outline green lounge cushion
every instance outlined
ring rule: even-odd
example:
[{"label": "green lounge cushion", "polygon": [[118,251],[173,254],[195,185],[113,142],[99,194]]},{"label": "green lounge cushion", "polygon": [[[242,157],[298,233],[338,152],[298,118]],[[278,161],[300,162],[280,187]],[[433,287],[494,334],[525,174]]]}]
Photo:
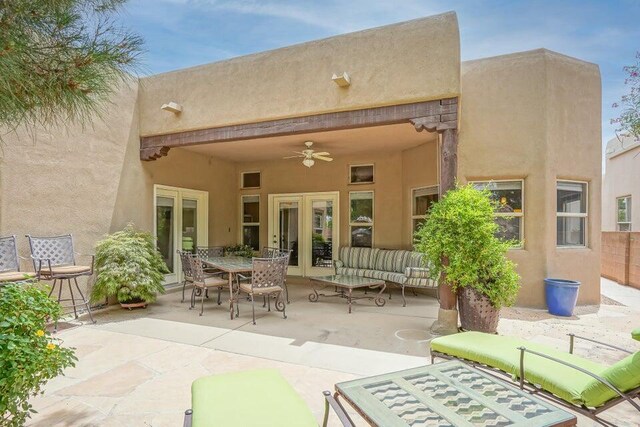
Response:
[{"label": "green lounge cushion", "polygon": [[319,426],[305,402],[276,369],[260,369],[209,376],[197,379],[192,383],[192,427],[204,427],[213,426],[217,427],[234,426],[292,427]]},{"label": "green lounge cushion", "polygon": [[[626,392],[640,386],[640,352],[636,352],[619,361],[600,373],[601,377],[608,381],[622,392]],[[584,400],[589,403],[588,406],[597,407],[618,395],[615,392],[594,378],[586,388],[583,393]]]},{"label": "green lounge cushion", "polygon": [[[520,352],[517,347],[524,347],[530,350],[536,351],[572,364],[599,375],[606,370],[606,366],[587,360],[575,355],[559,351],[547,346],[526,341],[521,339],[477,332],[466,332],[458,334],[440,337],[431,341],[432,350],[497,368],[519,378],[520,366]],[[533,354],[525,354],[525,379],[530,382],[539,386],[568,402],[579,405],[595,406],[601,404],[597,399],[586,401],[583,396],[583,392],[593,381],[592,377],[579,371]]]},{"label": "green lounge cushion", "polygon": [[640,328],[635,328],[631,333],[633,339],[636,340],[640,341]]}]

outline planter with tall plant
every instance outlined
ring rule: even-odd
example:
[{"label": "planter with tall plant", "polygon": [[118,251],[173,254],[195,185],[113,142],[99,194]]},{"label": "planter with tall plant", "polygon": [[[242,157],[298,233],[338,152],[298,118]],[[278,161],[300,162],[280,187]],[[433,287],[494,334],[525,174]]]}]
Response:
[{"label": "planter with tall plant", "polygon": [[520,278],[515,269],[516,265],[506,257],[507,252],[516,242],[501,240],[495,236],[499,228],[494,219],[496,205],[491,199],[489,190],[477,190],[470,184],[465,186],[458,186],[449,192],[438,202],[433,204],[425,223],[416,233],[415,238],[416,249],[425,254],[430,264],[434,277],[439,277],[441,283],[447,281],[457,293],[462,329],[489,332],[496,332],[501,307],[513,305],[518,294]]},{"label": "planter with tall plant", "polygon": [[163,285],[164,274],[169,272],[163,259],[155,246],[153,237],[150,233],[137,230],[130,224],[122,230],[107,236],[97,244],[95,264],[96,268],[96,280],[91,293],[91,300],[95,302],[101,301],[108,297],[115,296],[120,304],[125,308],[131,308],[145,305],[156,300],[157,294],[165,292]]}]

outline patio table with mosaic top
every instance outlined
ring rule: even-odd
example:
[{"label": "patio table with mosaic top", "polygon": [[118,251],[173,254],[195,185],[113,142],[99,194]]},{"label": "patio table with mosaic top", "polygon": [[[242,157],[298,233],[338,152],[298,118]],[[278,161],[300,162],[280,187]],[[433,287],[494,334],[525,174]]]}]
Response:
[{"label": "patio table with mosaic top", "polygon": [[336,384],[335,399],[345,398],[371,426],[436,426],[440,427],[455,426],[522,426],[533,427],[552,426],[563,427],[576,425],[577,420],[575,416],[555,406],[513,386],[502,380],[478,369],[458,361],[450,361]]},{"label": "patio table with mosaic top", "polygon": [[[383,280],[373,279],[358,276],[342,275],[332,275],[330,276],[310,277],[311,281],[318,284],[335,286],[337,292],[329,294],[319,293],[315,287],[312,292],[308,297],[311,302],[317,302],[320,296],[330,297],[335,296],[348,299],[348,312],[352,313],[352,301],[360,299],[373,299],[376,305],[381,307],[386,304],[386,300],[382,296],[387,284]],[[374,288],[379,286],[380,290],[376,295],[368,296],[353,297],[353,290],[359,288]]]}]

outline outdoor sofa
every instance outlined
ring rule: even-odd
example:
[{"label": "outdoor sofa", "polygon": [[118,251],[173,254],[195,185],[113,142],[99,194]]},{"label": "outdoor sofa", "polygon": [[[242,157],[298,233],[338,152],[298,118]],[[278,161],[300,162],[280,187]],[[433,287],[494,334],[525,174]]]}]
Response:
[{"label": "outdoor sofa", "polygon": [[392,250],[373,248],[349,247],[342,247],[339,249],[338,260],[334,260],[335,273],[339,275],[348,275],[364,277],[382,280],[390,284],[400,286],[402,290],[403,306],[406,306],[405,288],[437,288],[437,281],[430,278],[430,272],[422,253],[404,250]]},{"label": "outdoor sofa", "polygon": [[[293,427],[317,427],[318,423],[305,402],[276,369],[256,369],[208,376],[195,380],[192,385],[192,407],[185,412],[183,427],[225,427],[230,426]],[[333,408],[343,426],[352,427],[350,419],[328,390],[324,391],[325,409],[323,426],[327,426],[329,405]]]},{"label": "outdoor sofa", "polygon": [[[520,382],[520,386],[523,390],[526,384],[555,402],[594,418],[603,411],[623,401],[629,402],[636,410],[640,411],[640,405],[632,399],[640,397],[640,351],[633,353],[618,347],[570,334],[569,352],[562,352],[545,345],[533,343],[522,339],[478,332],[465,332],[439,337],[431,341],[431,350],[432,364],[435,357],[447,359],[455,358],[500,371],[509,375]],[[582,339],[595,343],[604,345],[629,354],[627,357],[610,366],[600,364],[573,354],[574,338]],[[640,340],[640,328],[631,333],[634,339]]]}]

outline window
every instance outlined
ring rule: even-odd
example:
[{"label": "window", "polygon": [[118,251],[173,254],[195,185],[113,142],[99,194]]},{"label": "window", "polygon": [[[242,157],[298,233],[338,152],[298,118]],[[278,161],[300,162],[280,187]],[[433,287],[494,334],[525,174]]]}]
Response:
[{"label": "window", "polygon": [[374,182],[374,164],[368,164],[366,165],[350,165],[349,169],[350,179],[349,184],[370,184]]},{"label": "window", "polygon": [[495,221],[498,225],[497,237],[503,240],[515,240],[521,242],[515,247],[521,247],[523,239],[523,233],[524,229],[523,225],[524,219],[523,180],[516,180],[512,181],[502,181],[474,182],[474,187],[481,190],[486,189],[491,192],[491,199],[498,204],[495,214]]},{"label": "window", "polygon": [[439,191],[438,186],[433,186],[429,187],[419,188],[412,190],[412,236],[425,221],[425,216],[429,213],[432,204],[438,201],[439,197]]},{"label": "window", "polygon": [[587,195],[587,183],[567,181],[557,181],[557,246],[561,247],[580,246],[586,246]]},{"label": "window", "polygon": [[257,252],[260,248],[259,238],[260,230],[260,199],[259,195],[247,195],[242,197],[242,243],[249,246]]},{"label": "window", "polygon": [[623,197],[617,198],[617,225],[618,231],[631,231],[631,196],[627,196]]},{"label": "window", "polygon": [[241,188],[244,189],[260,188],[261,184],[261,173],[258,171],[254,172],[242,172],[241,177]]},{"label": "window", "polygon": [[349,192],[350,204],[350,245],[357,247],[372,247],[373,240],[374,208],[374,195],[373,191],[367,191],[363,192]]}]

